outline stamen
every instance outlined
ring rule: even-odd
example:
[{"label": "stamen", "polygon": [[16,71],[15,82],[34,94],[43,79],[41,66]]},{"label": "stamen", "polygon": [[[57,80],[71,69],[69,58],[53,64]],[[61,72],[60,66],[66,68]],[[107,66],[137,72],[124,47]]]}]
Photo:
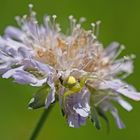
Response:
[{"label": "stamen", "polygon": [[56,15],[52,15],[53,20],[56,21],[54,20],[58,17]]},{"label": "stamen", "polygon": [[93,34],[95,34],[95,23],[91,23],[92,29]]},{"label": "stamen", "polygon": [[38,21],[36,20],[35,19],[34,24],[38,24]]},{"label": "stamen", "polygon": [[59,33],[61,30],[60,25],[58,24],[56,24],[56,28]]},{"label": "stamen", "polygon": [[29,9],[29,12],[32,13],[33,5],[34,4],[30,4],[28,5]]},{"label": "stamen", "polygon": [[73,15],[70,15],[69,18],[70,22],[73,18]]},{"label": "stamen", "polygon": [[70,28],[70,33],[72,33],[73,29],[73,24],[72,19],[73,21],[73,16],[71,15],[69,16]]},{"label": "stamen", "polygon": [[57,29],[56,20],[57,16],[56,15],[52,15],[52,28],[55,32]]},{"label": "stamen", "polygon": [[74,19],[72,20],[74,25],[76,24],[76,19]]},{"label": "stamen", "polygon": [[99,34],[99,30],[101,21],[98,21],[94,24],[96,24],[96,33],[95,34],[97,38]]},{"label": "stamen", "polygon": [[18,16],[16,16],[15,19],[18,25],[21,26],[21,18]]},{"label": "stamen", "polygon": [[113,60],[115,60],[121,53],[125,48],[125,46],[123,45],[121,45],[118,51],[114,57]]},{"label": "stamen", "polygon": [[71,33],[75,30],[76,24],[76,19],[71,15],[69,16],[70,26],[70,33]]},{"label": "stamen", "polygon": [[130,60],[130,58],[131,57],[127,56],[122,57],[125,59],[123,60]]},{"label": "stamen", "polygon": [[23,15],[23,17],[21,18],[26,19],[27,17],[27,15]]},{"label": "stamen", "polygon": [[86,20],[86,18],[85,17],[81,17],[79,21],[79,24],[81,24],[85,22]]},{"label": "stamen", "polygon": [[29,4],[28,6],[31,10],[33,8],[33,4]]},{"label": "stamen", "polygon": [[81,24],[77,24],[76,27],[78,30],[81,26]]},{"label": "stamen", "polygon": [[36,12],[35,11],[31,11],[31,16],[34,17],[36,16]]},{"label": "stamen", "polygon": [[136,55],[134,54],[132,54],[130,55],[131,59],[135,59],[136,57]]}]

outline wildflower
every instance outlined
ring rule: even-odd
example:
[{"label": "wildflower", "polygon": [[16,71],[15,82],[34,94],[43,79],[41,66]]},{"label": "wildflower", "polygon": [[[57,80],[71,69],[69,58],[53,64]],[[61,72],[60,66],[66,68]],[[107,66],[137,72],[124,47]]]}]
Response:
[{"label": "wildflower", "polygon": [[70,127],[79,127],[86,123],[87,118],[90,118],[96,128],[100,128],[99,116],[103,117],[107,123],[109,121],[106,115],[106,111],[110,112],[114,118],[118,127],[120,128],[124,128],[124,124],[120,118],[117,109],[114,104],[116,102],[128,111],[131,111],[132,107],[123,97],[125,96],[131,99],[138,101],[140,100],[140,93],[137,92],[134,87],[123,81],[124,77],[125,78],[133,72],[133,61],[134,55],[126,56],[122,58],[118,58],[119,55],[124,48],[125,47],[116,42],[111,43],[108,47],[104,48],[102,44],[97,39],[98,34],[99,22],[95,23],[92,23],[92,30],[86,30],[80,27],[85,18],[81,18],[78,22],[73,16],[69,16],[70,25],[69,34],[63,34],[61,31],[60,26],[56,21],[56,16],[44,16],[44,24],[39,25],[36,19],[36,14],[32,9],[32,5],[30,5],[30,16],[16,17],[19,28],[11,26],[7,27],[4,34],[0,39],[0,73],[3,78],[13,78],[16,83],[23,84],[28,84],[36,87],[40,87],[39,91],[34,96],[29,103],[29,109],[35,109],[40,107],[44,107],[47,109],[53,102],[58,100],[63,114],[65,116]]}]

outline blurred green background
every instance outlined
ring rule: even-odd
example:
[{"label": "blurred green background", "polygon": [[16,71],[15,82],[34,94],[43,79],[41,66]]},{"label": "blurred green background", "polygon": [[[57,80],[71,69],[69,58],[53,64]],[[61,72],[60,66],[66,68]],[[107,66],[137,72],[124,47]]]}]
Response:
[{"label": "blurred green background", "polygon": [[[97,20],[101,20],[102,22],[100,30],[100,34],[99,38],[103,43],[105,45],[109,44],[112,41],[118,41],[126,45],[126,49],[123,54],[128,54],[133,53],[137,55],[135,62],[135,69],[134,74],[127,78],[127,81],[133,84],[136,88],[140,90],[139,84],[140,82],[139,74],[140,64],[139,65],[140,57],[140,0],[76,0],[31,0],[33,1],[25,0],[0,0],[0,29],[1,35],[7,25],[16,25],[14,18],[16,15],[20,15],[24,14],[28,12],[28,4],[33,2],[35,11],[37,11],[38,17],[40,22],[44,14],[56,14],[58,17],[58,21],[62,24],[62,28],[65,29],[68,24],[68,20],[67,17],[72,14],[78,18],[82,16],[87,17],[87,22],[83,25],[87,28],[90,28],[90,23]],[[28,86],[22,86],[11,82],[11,80],[0,79],[0,140],[28,140],[43,110],[41,109],[33,111],[27,109],[28,102],[32,96],[36,89]],[[117,129],[113,120],[110,115],[111,127],[111,132],[107,135],[106,130],[105,123],[102,121],[103,129],[97,131],[89,120],[87,123],[87,125],[79,129],[73,129],[68,127],[64,118],[62,116],[58,105],[57,103],[54,109],[53,109],[38,138],[38,140],[73,140],[77,139],[84,140],[90,139],[101,140],[105,139],[110,140],[127,140],[140,139],[140,134],[139,130],[140,120],[139,122],[140,114],[140,103],[136,102],[130,101],[134,107],[133,111],[129,113],[124,110],[120,108],[120,112],[122,117],[127,127],[126,129],[122,130]]]}]

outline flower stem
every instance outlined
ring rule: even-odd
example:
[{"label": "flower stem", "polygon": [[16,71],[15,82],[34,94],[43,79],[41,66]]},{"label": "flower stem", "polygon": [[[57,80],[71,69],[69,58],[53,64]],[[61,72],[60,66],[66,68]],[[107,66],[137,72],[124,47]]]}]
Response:
[{"label": "flower stem", "polygon": [[40,132],[48,116],[54,105],[52,105],[47,109],[45,109],[40,118],[36,126],[36,127],[33,132],[30,138],[30,140],[36,140],[36,139]]}]

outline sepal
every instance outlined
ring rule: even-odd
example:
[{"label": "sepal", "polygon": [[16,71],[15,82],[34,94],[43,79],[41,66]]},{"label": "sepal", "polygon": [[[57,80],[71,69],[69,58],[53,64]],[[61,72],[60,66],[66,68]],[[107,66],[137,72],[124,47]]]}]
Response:
[{"label": "sepal", "polygon": [[30,101],[28,105],[29,109],[38,109],[36,108],[44,107],[45,106],[45,102],[47,97],[50,92],[51,89],[49,85],[47,84],[45,85],[36,92],[33,97]]}]

